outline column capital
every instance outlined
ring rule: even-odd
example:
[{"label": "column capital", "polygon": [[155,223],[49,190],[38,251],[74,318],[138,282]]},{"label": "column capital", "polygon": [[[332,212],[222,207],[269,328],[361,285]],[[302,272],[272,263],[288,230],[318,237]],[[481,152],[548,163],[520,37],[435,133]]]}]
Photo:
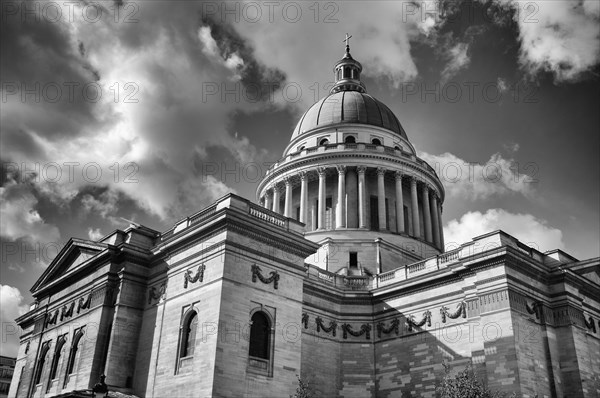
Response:
[{"label": "column capital", "polygon": [[387,170],[388,169],[386,169],[382,167],[378,167],[377,170],[377,174],[380,175],[385,175],[385,174]]},{"label": "column capital", "polygon": [[303,181],[307,179],[307,172],[305,171],[299,171],[298,174],[301,180]]},{"label": "column capital", "polygon": [[284,176],[286,177],[282,177],[284,178],[282,179],[285,185],[286,186],[290,186],[292,183],[292,177],[290,176]]},{"label": "column capital", "polygon": [[337,165],[336,168],[339,174],[345,174],[346,170],[346,166],[344,165]]},{"label": "column capital", "polygon": [[327,168],[322,166],[320,166],[316,169],[319,176],[324,176],[326,174]]},{"label": "column capital", "polygon": [[283,185],[278,183],[274,183],[272,187],[275,194],[275,192],[281,193],[283,191],[284,187]]},{"label": "column capital", "polygon": [[409,176],[410,180],[410,184],[416,186],[419,181],[416,177],[412,176]]},{"label": "column capital", "polygon": [[264,197],[266,198],[270,198],[272,195],[271,191],[267,189],[265,192]]},{"label": "column capital", "polygon": [[366,172],[367,168],[366,166],[358,166],[357,168],[357,172],[360,174],[364,174]]},{"label": "column capital", "polygon": [[403,173],[400,171],[395,171],[395,177],[398,181],[399,178],[401,180],[403,176]]}]

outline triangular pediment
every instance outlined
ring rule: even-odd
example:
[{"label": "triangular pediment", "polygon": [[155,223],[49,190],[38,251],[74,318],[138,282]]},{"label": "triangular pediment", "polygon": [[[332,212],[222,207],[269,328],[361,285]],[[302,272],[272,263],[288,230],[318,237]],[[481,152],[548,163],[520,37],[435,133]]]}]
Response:
[{"label": "triangular pediment", "polygon": [[36,291],[65,275],[74,273],[85,266],[93,258],[106,249],[108,246],[107,244],[79,239],[71,239],[61,250],[31,289],[32,293]]}]

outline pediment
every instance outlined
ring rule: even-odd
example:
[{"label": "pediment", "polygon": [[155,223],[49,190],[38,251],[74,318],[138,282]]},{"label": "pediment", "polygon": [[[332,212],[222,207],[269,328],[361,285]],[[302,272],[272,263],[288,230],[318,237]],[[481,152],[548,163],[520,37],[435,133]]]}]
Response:
[{"label": "pediment", "polygon": [[61,250],[31,289],[34,292],[65,275],[73,273],[82,268],[89,262],[89,260],[96,256],[108,247],[108,245],[101,243],[79,239],[71,239]]}]

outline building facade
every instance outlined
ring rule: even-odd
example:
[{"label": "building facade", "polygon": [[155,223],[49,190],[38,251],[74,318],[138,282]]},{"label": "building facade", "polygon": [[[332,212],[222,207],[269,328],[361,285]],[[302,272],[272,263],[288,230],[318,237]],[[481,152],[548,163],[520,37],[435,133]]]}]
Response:
[{"label": "building facade", "polygon": [[460,370],[469,362],[489,388],[528,397],[598,397],[600,393],[600,259],[580,261],[559,250],[541,253],[499,230],[480,236],[452,250],[445,251],[442,224],[444,189],[434,170],[418,156],[400,122],[389,108],[368,94],[360,78],[362,67],[348,49],[334,68],[336,82],[329,95],[312,106],[300,119],[282,159],[272,167],[257,187],[257,203],[230,194],[162,233],[140,225],[115,231],[97,242],[72,238],[31,289],[36,300],[31,310],[17,320],[23,332],[9,397],[77,396],[92,388],[104,373],[109,390],[144,397],[284,397],[294,393],[299,376],[310,383],[318,397],[431,397],[444,374],[443,361]]},{"label": "building facade", "polygon": [[15,366],[16,358],[13,358],[4,356],[0,356],[0,398],[7,398],[8,394],[13,376]]}]

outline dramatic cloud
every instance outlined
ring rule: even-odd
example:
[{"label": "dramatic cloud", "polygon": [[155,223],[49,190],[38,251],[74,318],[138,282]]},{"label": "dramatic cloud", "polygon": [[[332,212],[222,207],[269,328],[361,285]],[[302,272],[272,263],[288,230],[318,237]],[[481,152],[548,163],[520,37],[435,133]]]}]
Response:
[{"label": "dramatic cloud", "polygon": [[28,311],[28,306],[23,302],[24,298],[18,288],[6,285],[0,285],[0,320],[2,327],[2,336],[3,340],[0,346],[0,355],[12,357],[16,357],[18,352],[20,330],[14,320]]},{"label": "dramatic cloud", "polygon": [[0,213],[2,221],[0,235],[8,240],[15,241],[19,239],[23,239],[31,244],[42,243],[57,242],[60,238],[60,233],[57,227],[51,224],[47,224],[36,209],[38,201],[31,190],[30,186],[26,184],[17,184],[14,180],[10,180],[4,186],[0,187]]},{"label": "dramatic cloud", "polygon": [[103,237],[104,235],[100,230],[99,228],[94,229],[90,228],[88,230],[88,235],[89,239],[93,241],[97,241]]},{"label": "dramatic cloud", "polygon": [[463,243],[471,241],[474,237],[497,230],[502,230],[507,233],[514,236],[522,242],[542,252],[555,249],[564,249],[563,236],[561,230],[547,225],[546,221],[538,219],[531,214],[514,214],[502,209],[489,209],[485,213],[477,212],[469,212],[465,214],[458,220],[451,220],[444,227],[444,236],[447,249],[452,249]]},{"label": "dramatic cloud", "polygon": [[600,60],[600,31],[598,27],[600,22],[600,2],[596,0],[570,1],[565,0],[539,1],[535,2],[523,0],[495,0],[499,5],[514,10],[514,17],[519,29],[519,37],[521,45],[520,60],[523,67],[532,74],[542,71],[551,72],[557,81],[568,81],[580,78],[582,74],[592,69]]},{"label": "dramatic cloud", "polygon": [[[450,153],[446,153],[439,155],[433,155],[426,153],[422,153],[421,157],[429,163],[436,171],[450,197],[474,200],[486,199],[494,195],[501,195],[518,193],[530,198],[534,193],[535,175],[519,174],[512,159],[506,159],[499,153],[494,154],[485,164],[474,163],[468,162]],[[513,152],[518,149],[518,144],[512,143],[508,148]],[[535,165],[531,165],[530,171],[535,171]],[[521,167],[521,172],[525,168]]]}]

